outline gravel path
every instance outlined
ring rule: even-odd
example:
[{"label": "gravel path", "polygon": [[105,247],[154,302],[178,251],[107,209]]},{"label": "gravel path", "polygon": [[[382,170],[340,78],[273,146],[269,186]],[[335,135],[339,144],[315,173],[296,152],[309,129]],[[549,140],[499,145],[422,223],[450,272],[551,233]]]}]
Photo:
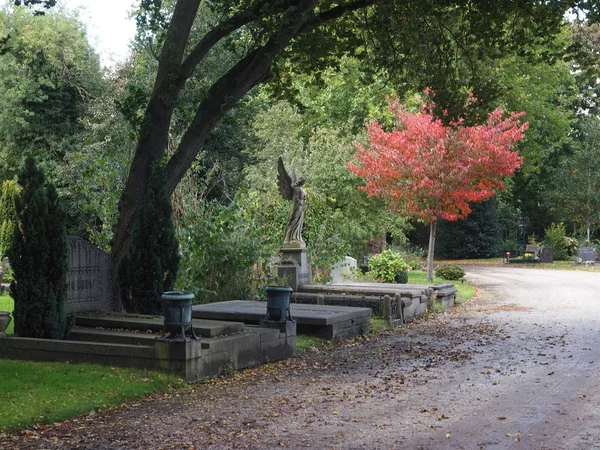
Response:
[{"label": "gravel path", "polygon": [[161,396],[46,427],[0,437],[0,449],[257,449],[284,448],[385,449],[600,449],[600,273],[486,267],[468,269],[468,277],[482,288],[478,297],[467,305],[385,332],[380,336],[332,345],[325,350],[304,352],[300,357],[246,371],[172,395]]}]

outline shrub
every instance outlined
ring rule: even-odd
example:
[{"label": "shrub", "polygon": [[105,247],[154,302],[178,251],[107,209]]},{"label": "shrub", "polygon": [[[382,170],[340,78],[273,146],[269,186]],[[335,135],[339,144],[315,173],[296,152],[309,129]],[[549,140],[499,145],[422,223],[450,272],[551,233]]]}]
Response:
[{"label": "shrub", "polygon": [[2,184],[2,193],[0,199],[0,256],[4,256],[12,242],[14,230],[18,219],[17,220],[16,204],[19,193],[19,188],[16,182],[12,180],[5,180]]},{"label": "shrub", "polygon": [[386,283],[392,283],[396,281],[396,276],[400,280],[406,280],[406,281],[398,281],[406,283],[407,279],[407,273],[410,268],[403,258],[390,250],[386,250],[370,258],[368,264],[369,271],[375,276],[375,278]]},{"label": "shrub", "polygon": [[465,271],[461,267],[454,264],[444,264],[446,265],[441,265],[437,267],[435,271],[435,275],[443,279],[448,280],[458,280],[462,279],[465,275]]},{"label": "shrub", "polygon": [[264,238],[273,227],[267,230],[251,218],[245,215],[243,210],[237,204],[225,205],[215,202],[201,202],[197,205],[188,205],[183,216],[179,222],[179,237],[182,248],[182,269],[177,283],[184,289],[194,291],[198,302],[221,301],[250,298],[259,292],[264,285],[270,284],[269,271],[260,263],[267,260],[276,250]]},{"label": "shrub", "polygon": [[545,232],[544,242],[545,246],[553,248],[553,256],[554,260],[567,260],[569,257],[567,236],[566,235],[566,229],[564,223],[560,222],[561,223],[552,223],[549,227],[544,230]]},{"label": "shrub", "polygon": [[56,191],[52,185],[45,182],[43,171],[37,167],[32,157],[26,159],[18,180],[22,190],[16,204],[18,224],[14,231],[12,243],[7,252],[15,277],[10,289],[14,300],[15,333],[23,337],[62,339],[68,334],[69,328],[66,311],[68,257],[65,215],[61,207]]}]

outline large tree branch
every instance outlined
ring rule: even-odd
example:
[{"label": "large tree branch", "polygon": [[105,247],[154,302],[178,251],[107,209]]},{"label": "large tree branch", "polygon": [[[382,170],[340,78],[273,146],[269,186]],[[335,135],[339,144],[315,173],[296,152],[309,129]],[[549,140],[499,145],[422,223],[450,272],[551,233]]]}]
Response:
[{"label": "large tree branch", "polygon": [[154,92],[162,88],[164,82],[170,84],[173,80],[173,74],[176,73],[183,59],[183,56],[188,42],[191,29],[198,11],[201,0],[179,0],[176,4],[164,41],[160,56],[158,69],[154,87]]},{"label": "large tree branch", "polygon": [[254,4],[229,18],[205,34],[205,35],[194,47],[181,66],[179,77],[184,82],[189,78],[196,67],[203,59],[210,49],[223,38],[227,36],[234,31],[260,18],[264,18],[283,11],[290,5],[289,1],[258,0]]},{"label": "large tree branch", "polygon": [[214,126],[222,117],[231,108],[251,89],[267,77],[272,63],[276,56],[280,54],[293,38],[300,34],[307,21],[314,17],[312,11],[319,0],[304,0],[289,8],[282,17],[280,21],[284,25],[274,34],[264,46],[251,52],[212,85],[204,101],[200,105],[193,120],[183,136],[176,153],[172,156],[167,165],[167,188],[169,192],[173,191],[195,158],[202,144]]}]

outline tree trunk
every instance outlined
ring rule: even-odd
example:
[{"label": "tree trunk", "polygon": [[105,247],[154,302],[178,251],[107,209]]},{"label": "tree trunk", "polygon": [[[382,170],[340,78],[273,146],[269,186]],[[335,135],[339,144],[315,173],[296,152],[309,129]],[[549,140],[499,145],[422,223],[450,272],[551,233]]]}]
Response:
[{"label": "tree trunk", "polygon": [[428,251],[427,260],[427,282],[432,284],[433,278],[433,264],[435,243],[436,231],[437,220],[433,219],[430,223],[430,231]]}]

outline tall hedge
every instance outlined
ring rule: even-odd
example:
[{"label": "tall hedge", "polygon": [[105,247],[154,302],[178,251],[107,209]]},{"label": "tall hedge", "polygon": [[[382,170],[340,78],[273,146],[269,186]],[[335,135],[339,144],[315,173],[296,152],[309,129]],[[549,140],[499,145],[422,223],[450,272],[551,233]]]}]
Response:
[{"label": "tall hedge", "polygon": [[37,167],[33,158],[27,158],[18,179],[21,191],[16,203],[18,224],[13,235],[12,243],[7,252],[14,274],[14,280],[11,286],[11,294],[14,299],[15,332],[20,336],[59,339],[64,338],[68,332],[68,325],[66,309],[68,258],[68,249],[64,214],[54,187],[46,183],[43,171]]},{"label": "tall hedge", "polygon": [[127,257],[123,259],[119,272],[119,285],[121,297],[126,311],[134,313],[151,314],[163,314],[162,305],[160,297],[166,291],[172,290],[177,277],[180,259],[178,242],[176,238],[172,215],[172,208],[169,196],[166,189],[166,173],[163,165],[156,165],[153,170],[149,185],[147,196],[137,215],[132,231],[132,243]]},{"label": "tall hedge", "polygon": [[453,259],[486,258],[497,256],[500,250],[501,232],[499,220],[495,205],[495,199],[493,198],[486,202],[470,204],[472,211],[465,219],[453,222],[442,221],[438,224],[436,253],[440,258]]}]

